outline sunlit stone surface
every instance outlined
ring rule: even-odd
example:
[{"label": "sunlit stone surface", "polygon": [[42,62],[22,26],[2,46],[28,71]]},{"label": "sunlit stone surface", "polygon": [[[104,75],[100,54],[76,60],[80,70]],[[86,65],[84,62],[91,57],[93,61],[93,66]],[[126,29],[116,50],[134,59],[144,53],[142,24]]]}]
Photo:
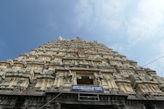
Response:
[{"label": "sunlit stone surface", "polygon": [[58,39],[48,43],[38,48],[34,49],[29,53],[22,54],[17,58],[13,60],[7,60],[0,63],[0,108],[5,109],[21,108],[24,109],[34,109],[38,108],[47,109],[112,109],[164,109],[164,79],[156,75],[156,72],[150,69],[141,67],[135,61],[129,60],[124,56],[102,44],[100,44],[96,41],[88,42],[84,40],[79,37],[77,37],[72,40],[65,39],[60,36]]}]

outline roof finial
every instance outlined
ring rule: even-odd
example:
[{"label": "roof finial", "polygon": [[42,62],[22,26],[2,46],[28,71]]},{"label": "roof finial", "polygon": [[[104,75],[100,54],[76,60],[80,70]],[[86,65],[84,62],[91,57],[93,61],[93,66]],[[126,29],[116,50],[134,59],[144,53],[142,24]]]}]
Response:
[{"label": "roof finial", "polygon": [[60,36],[59,35],[58,40],[63,40],[62,36]]},{"label": "roof finial", "polygon": [[74,38],[74,40],[79,41],[83,41],[83,39],[79,36],[78,36]]}]

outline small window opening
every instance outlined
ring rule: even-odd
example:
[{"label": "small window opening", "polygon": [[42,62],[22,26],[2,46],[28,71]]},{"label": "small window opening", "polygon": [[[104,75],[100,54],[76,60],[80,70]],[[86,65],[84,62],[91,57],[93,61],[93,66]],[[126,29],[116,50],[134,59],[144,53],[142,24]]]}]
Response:
[{"label": "small window opening", "polygon": [[94,77],[93,79],[93,76],[78,76],[77,79],[77,84],[82,85],[93,85],[94,82],[93,81]]}]

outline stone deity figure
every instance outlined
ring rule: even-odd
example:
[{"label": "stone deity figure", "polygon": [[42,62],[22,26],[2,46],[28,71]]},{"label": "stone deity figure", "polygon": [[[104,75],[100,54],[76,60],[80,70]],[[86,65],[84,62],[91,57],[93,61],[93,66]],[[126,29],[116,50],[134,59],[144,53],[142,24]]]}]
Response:
[{"label": "stone deity figure", "polygon": [[73,74],[70,69],[68,73],[67,71],[65,74],[65,79],[67,83],[72,83],[73,81]]},{"label": "stone deity figure", "polygon": [[104,79],[102,74],[100,73],[102,72],[99,72],[97,80],[99,85],[102,85],[103,78]]}]

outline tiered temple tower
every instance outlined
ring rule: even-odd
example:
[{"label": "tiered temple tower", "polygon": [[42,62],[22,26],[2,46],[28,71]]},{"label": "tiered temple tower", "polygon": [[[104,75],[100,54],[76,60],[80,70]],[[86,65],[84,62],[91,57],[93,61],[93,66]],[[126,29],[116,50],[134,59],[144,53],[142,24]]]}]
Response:
[{"label": "tiered temple tower", "polygon": [[57,38],[59,39],[48,43],[35,49],[30,51],[30,53],[21,54],[19,57],[13,60],[7,60],[0,63],[0,108],[5,109],[74,109],[164,109],[164,79],[156,75],[156,71],[146,68],[141,67],[135,61],[129,60],[124,56],[102,44],[100,44],[96,41],[88,42],[78,37],[72,40],[63,39],[62,37]]}]

